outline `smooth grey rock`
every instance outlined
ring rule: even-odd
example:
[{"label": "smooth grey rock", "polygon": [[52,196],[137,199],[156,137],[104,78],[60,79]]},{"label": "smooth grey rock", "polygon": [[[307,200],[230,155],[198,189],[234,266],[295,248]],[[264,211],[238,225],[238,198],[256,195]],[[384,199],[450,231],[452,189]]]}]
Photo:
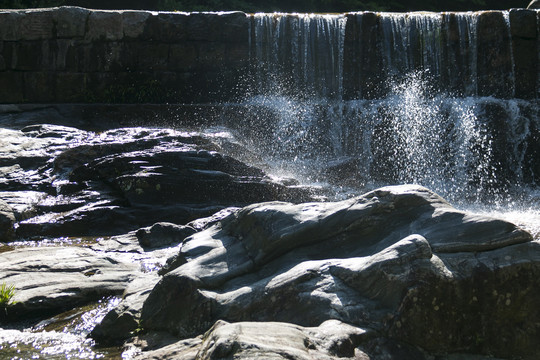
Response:
[{"label": "smooth grey rock", "polygon": [[140,264],[140,268],[143,273],[153,273],[163,268],[167,260],[177,254],[180,247],[179,245],[167,247],[155,248],[143,248],[136,237],[135,230],[126,234],[114,236],[109,236],[97,238],[96,244],[91,244],[90,249],[101,252],[111,253],[121,257],[127,257],[127,261],[135,262]]},{"label": "smooth grey rock", "polygon": [[144,251],[137,238],[134,231],[133,231],[126,234],[100,238],[98,242],[90,248],[97,251],[105,251],[123,253],[143,253]]},{"label": "smooth grey rock", "polygon": [[0,281],[15,285],[15,303],[8,308],[8,318],[19,320],[28,316],[42,316],[64,310],[94,301],[106,296],[121,294],[138,272],[140,266],[127,262],[122,262],[106,254],[79,247],[42,247],[38,248],[24,248],[6,252],[0,254]]},{"label": "smooth grey rock", "polygon": [[352,327],[334,320],[323,323],[319,328],[307,328],[285,323],[253,323],[245,322],[230,324],[220,321],[215,324],[205,336],[199,352],[197,356],[206,359],[230,357],[239,358],[258,358],[262,357],[277,359],[332,359],[346,357],[350,358],[355,356],[355,349],[359,340],[367,331]]},{"label": "smooth grey rock", "polygon": [[[381,337],[373,331],[352,326],[336,320],[328,320],[316,327],[303,327],[289,323],[271,322],[248,322],[230,323],[220,320],[204,335],[196,338],[183,340],[154,349],[145,349],[134,359],[169,359],[173,358],[192,359],[305,359],[358,359],[362,360],[379,359],[422,360],[427,358],[422,352],[407,345],[393,343]],[[137,341],[142,344],[147,339],[143,336]]]},{"label": "smooth grey rock", "polygon": [[149,227],[140,229],[135,233],[142,247],[156,248],[168,246],[179,243],[187,237],[195,233],[195,229],[189,226],[177,225],[176,224],[161,222],[163,223],[157,223]]},{"label": "smooth grey rock", "polygon": [[[536,277],[540,274],[540,247],[527,232],[507,222],[458,211],[437,195],[420,186],[397,186],[378,189],[360,197],[335,203],[311,203],[295,205],[277,202],[250,205],[206,230],[193,235],[185,240],[177,257],[179,267],[165,275],[151,292],[142,309],[141,324],[150,331],[168,331],[182,338],[193,337],[207,330],[219,319],[234,321],[282,321],[304,326],[316,326],[329,319],[335,319],[358,326],[391,333],[391,338],[436,352],[466,349],[475,352],[507,356],[510,349],[523,355],[536,352],[533,327],[540,315],[532,303],[539,294]],[[522,306],[531,318],[516,317],[505,333],[505,347],[494,334],[479,348],[470,337],[473,333],[487,333],[487,329],[496,329],[512,312],[490,300],[490,292],[496,290],[515,300],[514,307]],[[485,307],[480,311],[471,301],[475,296]],[[451,309],[439,321],[435,320],[443,307]],[[511,279],[523,272],[528,274],[519,283]],[[517,351],[519,341],[526,345]],[[509,333],[518,329],[519,336]],[[529,300],[524,294],[534,294]],[[425,335],[431,331],[437,335]]]},{"label": "smooth grey rock", "polygon": [[433,261],[448,276],[424,280],[432,284],[429,288],[410,288],[403,299],[400,311],[392,321],[390,334],[406,341],[422,345],[425,350],[435,352],[442,348],[475,350],[478,354],[490,354],[503,358],[513,358],[517,356],[530,359],[532,354],[538,353],[538,345],[534,338],[538,332],[535,324],[540,316],[540,311],[534,306],[535,298],[539,296],[537,275],[540,269],[540,242],[534,241],[489,251],[476,253],[475,256],[466,256],[462,253],[439,254]]},{"label": "smooth grey rock", "polygon": [[190,222],[187,225],[199,231],[205,230],[220,221],[233,214],[234,214],[241,209],[238,207],[230,207],[223,209],[208,217],[202,218],[197,219]]}]

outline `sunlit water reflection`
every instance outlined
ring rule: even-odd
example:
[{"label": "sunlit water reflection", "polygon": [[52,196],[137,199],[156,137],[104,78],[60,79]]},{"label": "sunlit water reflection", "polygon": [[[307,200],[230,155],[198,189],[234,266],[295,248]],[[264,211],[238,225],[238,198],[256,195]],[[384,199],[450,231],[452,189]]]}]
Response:
[{"label": "sunlit water reflection", "polygon": [[34,359],[121,359],[121,348],[97,348],[95,342],[87,337],[97,323],[101,321],[105,315],[119,303],[120,298],[113,297],[104,299],[95,304],[75,309],[42,321],[34,326],[20,330],[16,329],[0,329],[0,359],[25,360]]}]

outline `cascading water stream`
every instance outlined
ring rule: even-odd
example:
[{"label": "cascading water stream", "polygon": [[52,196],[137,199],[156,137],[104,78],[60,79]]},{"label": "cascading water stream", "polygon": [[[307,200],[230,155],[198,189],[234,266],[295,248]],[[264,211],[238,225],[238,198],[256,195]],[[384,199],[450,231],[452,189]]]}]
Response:
[{"label": "cascading water stream", "polygon": [[[515,66],[515,62],[514,55],[512,51],[510,51],[511,64],[510,71],[511,74],[510,79],[511,80],[510,85],[511,97],[515,97],[516,93],[516,87]],[[509,12],[505,10],[504,15],[504,19],[507,26],[505,27],[508,29],[507,34],[508,39],[510,39],[510,48],[512,48],[512,38],[510,32],[510,24],[511,26]]]},{"label": "cascading water stream", "polygon": [[102,320],[106,313],[113,309],[119,302],[121,298],[114,297],[106,299],[102,299],[98,303],[79,308],[73,309],[64,313],[43,321],[32,327],[22,331],[5,329],[0,328],[0,359],[45,359],[50,360],[73,359],[119,359],[121,351],[118,347],[108,347],[95,348],[95,342],[88,335],[96,325]]},{"label": "cascading water stream", "polygon": [[[459,44],[459,49],[471,49],[467,54],[457,54],[454,52],[449,52],[449,64],[454,64],[454,66],[450,72],[450,74],[459,72],[457,64],[461,63],[459,55],[463,58],[462,62],[467,65],[463,68],[468,70],[460,80],[465,82],[464,89],[464,94],[477,95],[478,93],[477,80],[477,36],[476,32],[477,22],[477,18],[473,13],[469,12],[465,13],[456,14],[456,19],[458,24]],[[448,34],[451,29],[447,29]]]},{"label": "cascading water stream", "polygon": [[255,14],[253,19],[254,23],[254,50],[256,66],[255,76],[259,92],[277,91],[277,94],[293,96],[293,95],[312,96],[327,98],[333,98],[340,95],[342,91],[342,76],[344,31],[345,19],[343,15],[291,14],[276,14]]},{"label": "cascading water stream", "polygon": [[[507,204],[518,199],[526,201],[530,193],[523,193],[524,188],[535,188],[539,175],[535,159],[539,151],[536,140],[540,126],[536,101],[513,99],[516,85],[513,54],[499,69],[501,78],[510,80],[500,85],[511,98],[486,96],[480,66],[478,33],[480,13],[420,13],[392,14],[356,13],[341,15],[256,14],[253,19],[253,51],[257,83],[245,103],[265,109],[261,122],[265,122],[264,130],[258,131],[255,142],[278,168],[305,177],[307,182],[327,181],[328,170],[333,171],[336,164],[342,183],[365,189],[385,184],[404,183],[417,183],[431,188],[455,203]],[[507,26],[501,33],[502,48],[497,54],[511,53],[509,12],[503,12],[501,22]],[[344,89],[344,82],[353,83],[357,90],[352,98]],[[376,54],[369,54],[367,35],[376,40],[377,46],[370,48]],[[357,31],[352,36],[349,27]],[[376,86],[369,82],[378,79]]]},{"label": "cascading water stream", "polygon": [[429,69],[435,74],[440,74],[442,70],[442,45],[441,41],[442,21],[442,14],[438,13],[413,13],[408,16],[404,16],[397,14],[387,13],[389,14],[382,14],[380,20],[384,36],[388,40],[381,44],[384,53],[385,69],[393,76],[398,76],[401,74],[406,74],[418,68]]}]

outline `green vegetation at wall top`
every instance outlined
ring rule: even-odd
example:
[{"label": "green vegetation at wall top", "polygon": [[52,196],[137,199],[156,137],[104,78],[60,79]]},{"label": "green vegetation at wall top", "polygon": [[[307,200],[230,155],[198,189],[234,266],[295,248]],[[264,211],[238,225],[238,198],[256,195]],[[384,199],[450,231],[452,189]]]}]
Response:
[{"label": "green vegetation at wall top", "polygon": [[498,10],[513,8],[522,8],[528,5],[529,0],[271,0],[263,2],[256,0],[0,0],[0,8],[12,9],[63,6],[61,5],[79,6],[96,9],[135,9],[177,11],[217,11],[236,10],[248,12],[271,12],[275,11],[292,12],[333,12],[366,11],[450,11]]}]

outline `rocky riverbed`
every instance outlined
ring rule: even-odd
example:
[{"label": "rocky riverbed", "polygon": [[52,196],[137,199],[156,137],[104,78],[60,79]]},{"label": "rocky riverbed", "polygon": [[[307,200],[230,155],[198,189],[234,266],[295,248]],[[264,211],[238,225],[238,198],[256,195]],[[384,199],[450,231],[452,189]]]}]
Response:
[{"label": "rocky riverbed", "polygon": [[1,313],[0,354],[22,358],[246,359],[250,358],[293,359],[432,359],[535,358],[539,352],[540,239],[511,222],[457,210],[443,198],[424,187],[413,185],[387,186],[340,201],[325,201],[321,189],[303,185],[291,179],[276,179],[245,159],[250,151],[229,132],[189,128],[139,127],[132,123],[110,122],[105,125],[64,119],[42,110],[35,113],[4,114],[0,119],[0,283],[13,284],[16,291],[14,301]]}]

